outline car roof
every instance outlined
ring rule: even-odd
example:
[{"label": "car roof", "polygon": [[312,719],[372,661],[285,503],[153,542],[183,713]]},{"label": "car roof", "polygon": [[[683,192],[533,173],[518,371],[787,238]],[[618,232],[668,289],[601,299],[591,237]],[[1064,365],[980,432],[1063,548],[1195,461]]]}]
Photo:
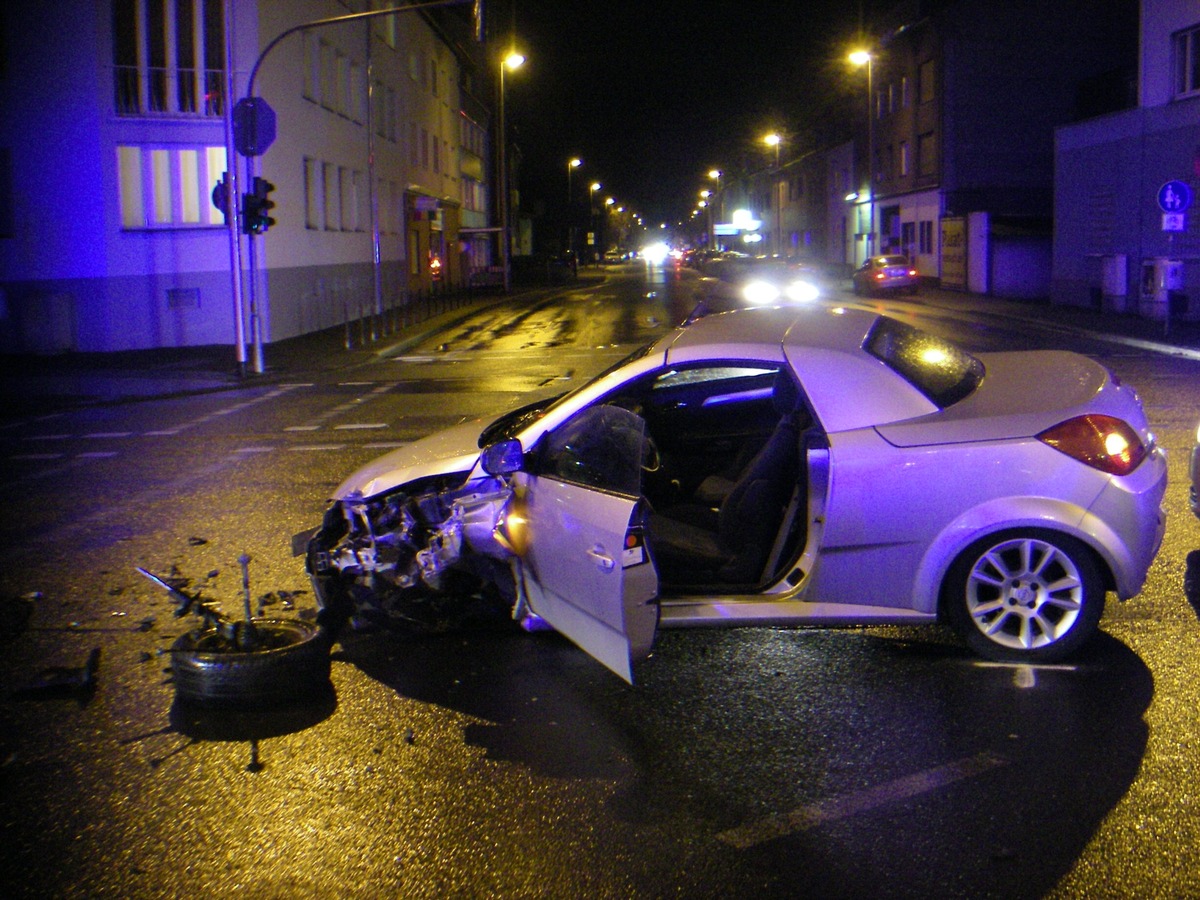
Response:
[{"label": "car roof", "polygon": [[876,313],[858,308],[815,304],[810,306],[788,306],[739,309],[701,317],[662,339],[668,363],[720,358],[725,355],[754,357],[757,351],[766,355],[762,358],[781,359],[784,344],[798,348],[808,346],[850,353],[859,352],[870,328],[880,316]]},{"label": "car roof", "polygon": [[902,420],[935,412],[938,407],[862,347],[879,314],[859,307],[815,305],[741,309],[701,318],[665,337],[656,349],[664,352],[666,365],[721,359],[751,359],[789,363],[800,380],[820,421],[831,432]]}]

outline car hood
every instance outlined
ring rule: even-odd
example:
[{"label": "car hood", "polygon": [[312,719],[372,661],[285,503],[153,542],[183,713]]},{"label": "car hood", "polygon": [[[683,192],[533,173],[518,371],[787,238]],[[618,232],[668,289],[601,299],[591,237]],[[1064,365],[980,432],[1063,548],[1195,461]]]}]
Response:
[{"label": "car hood", "polygon": [[1146,440],[1149,436],[1145,417],[1134,389],[1116,382],[1105,367],[1082,355],[1066,351],[1024,351],[978,355],[985,367],[984,379],[972,394],[950,407],[921,417],[876,427],[879,434],[892,445],[906,447],[937,444],[1016,439],[1033,436],[1069,418],[1086,413],[1101,413],[1124,419]]},{"label": "car hood", "polygon": [[480,455],[477,439],[490,420],[477,418],[435,433],[394,450],[374,460],[356,471],[337,487],[333,499],[344,499],[353,494],[368,497],[390,490],[400,485],[425,478],[459,472],[466,473],[474,468]]}]

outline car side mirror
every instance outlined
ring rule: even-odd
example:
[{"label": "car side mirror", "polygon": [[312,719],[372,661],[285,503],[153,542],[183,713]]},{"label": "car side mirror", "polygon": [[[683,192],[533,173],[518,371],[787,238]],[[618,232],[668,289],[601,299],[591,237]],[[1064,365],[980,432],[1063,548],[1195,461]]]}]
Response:
[{"label": "car side mirror", "polygon": [[506,440],[491,445],[484,449],[482,456],[482,467],[487,474],[495,476],[505,476],[521,470],[523,466],[523,452],[521,444],[518,440]]}]

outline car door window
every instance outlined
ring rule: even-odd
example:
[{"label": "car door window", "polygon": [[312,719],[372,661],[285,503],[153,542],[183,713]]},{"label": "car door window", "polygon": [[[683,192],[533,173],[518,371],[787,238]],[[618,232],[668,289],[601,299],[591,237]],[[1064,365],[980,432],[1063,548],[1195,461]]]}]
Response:
[{"label": "car door window", "polygon": [[640,494],[644,425],[642,419],[634,413],[617,406],[600,405],[586,408],[548,435],[539,468],[539,474],[576,484],[631,496]]}]

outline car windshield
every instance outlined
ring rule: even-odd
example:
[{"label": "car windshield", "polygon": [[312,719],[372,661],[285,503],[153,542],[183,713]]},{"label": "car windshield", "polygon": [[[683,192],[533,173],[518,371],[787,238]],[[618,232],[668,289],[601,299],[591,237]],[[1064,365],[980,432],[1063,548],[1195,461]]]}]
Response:
[{"label": "car windshield", "polygon": [[575,394],[620,368],[647,355],[656,342],[652,341],[636,350],[607,368],[579,387],[569,392],[543,399],[508,412],[485,427],[478,440],[478,447],[483,448],[500,441],[514,438],[528,426],[542,417],[551,409]]},{"label": "car windshield", "polygon": [[882,317],[873,326],[865,342],[865,349],[910,383],[941,408],[953,405],[973,393],[983,379],[984,367],[981,361],[956,345],[916,328],[893,319]]}]

